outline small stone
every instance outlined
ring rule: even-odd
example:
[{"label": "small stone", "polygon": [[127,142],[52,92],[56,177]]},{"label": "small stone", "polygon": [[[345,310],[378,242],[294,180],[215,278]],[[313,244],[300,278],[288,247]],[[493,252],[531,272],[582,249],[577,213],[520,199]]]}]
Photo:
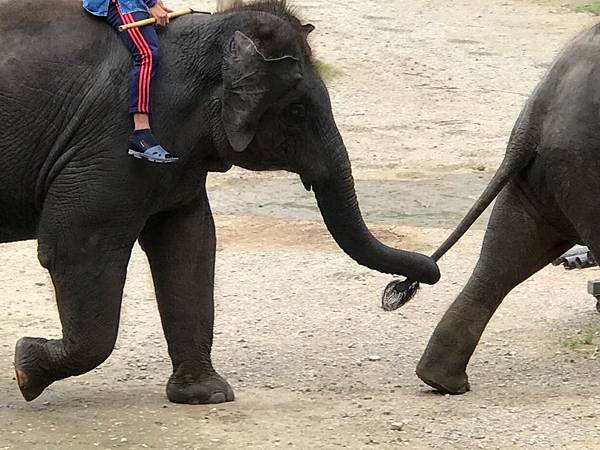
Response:
[{"label": "small stone", "polygon": [[372,355],[368,357],[369,361],[380,361],[381,359],[381,357],[377,355]]},{"label": "small stone", "polygon": [[391,430],[396,431],[402,431],[403,427],[404,427],[404,423],[397,422],[393,422],[390,426]]}]

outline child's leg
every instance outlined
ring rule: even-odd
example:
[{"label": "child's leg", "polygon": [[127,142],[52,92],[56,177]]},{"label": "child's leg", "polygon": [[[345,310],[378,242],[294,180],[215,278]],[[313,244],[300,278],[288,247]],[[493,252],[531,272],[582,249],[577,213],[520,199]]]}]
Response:
[{"label": "child's leg", "polygon": [[158,38],[154,26],[146,26],[138,28],[134,28],[121,32],[116,29],[122,24],[129,23],[149,18],[148,14],[144,12],[136,12],[129,14],[122,14],[116,0],[111,0],[108,13],[107,20],[112,27],[118,31],[120,37],[133,55],[133,65],[130,75],[129,108],[130,113],[150,114],[152,107],[152,99],[154,91],[156,74],[159,62],[159,47]]},{"label": "child's leg", "polygon": [[122,32],[117,31],[120,25],[145,19],[149,17],[149,13],[137,12],[123,15],[116,0],[110,0],[107,21],[117,32],[133,56],[133,65],[130,75],[129,104],[129,112],[133,114],[135,127],[135,131],[130,138],[130,145],[128,153],[134,157],[162,163],[175,162],[178,158],[166,151],[156,140],[150,130],[149,115],[152,110],[152,100],[154,91],[156,74],[159,62],[159,44],[155,28],[151,25],[137,28],[132,28]]}]

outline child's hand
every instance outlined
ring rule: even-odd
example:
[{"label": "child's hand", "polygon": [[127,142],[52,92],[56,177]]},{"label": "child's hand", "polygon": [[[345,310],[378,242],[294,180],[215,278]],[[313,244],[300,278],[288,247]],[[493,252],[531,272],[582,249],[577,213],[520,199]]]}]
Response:
[{"label": "child's hand", "polygon": [[165,6],[162,0],[158,0],[157,2],[159,5],[160,6],[169,13],[172,12],[173,12],[173,10]]},{"label": "child's hand", "polygon": [[169,23],[169,19],[168,14],[171,10],[165,7],[164,6],[161,0],[158,0],[154,6],[149,8],[150,15],[156,20],[157,25],[164,27]]}]

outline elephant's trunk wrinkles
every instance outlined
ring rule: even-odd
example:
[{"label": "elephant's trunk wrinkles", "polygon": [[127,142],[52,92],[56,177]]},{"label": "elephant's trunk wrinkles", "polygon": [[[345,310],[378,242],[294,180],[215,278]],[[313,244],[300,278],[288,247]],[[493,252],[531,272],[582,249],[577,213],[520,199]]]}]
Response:
[{"label": "elephant's trunk wrinkles", "polygon": [[352,258],[358,263],[369,268],[380,272],[399,275],[428,284],[434,284],[439,280],[440,276],[439,270],[435,262],[430,258],[421,254],[394,249],[379,242],[370,232],[363,221],[356,197],[349,159],[344,144],[338,132],[326,150],[329,158],[329,175],[327,180],[314,182],[314,192],[326,226],[339,246]]}]

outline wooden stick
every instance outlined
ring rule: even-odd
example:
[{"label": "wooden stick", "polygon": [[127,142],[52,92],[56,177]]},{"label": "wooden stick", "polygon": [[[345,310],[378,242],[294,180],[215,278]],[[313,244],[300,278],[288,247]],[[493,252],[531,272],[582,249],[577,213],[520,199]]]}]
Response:
[{"label": "wooden stick", "polygon": [[[142,20],[127,24],[124,24],[118,27],[118,31],[124,31],[128,29],[140,27],[156,23],[156,18],[149,18]],[[189,8],[178,10],[168,13],[168,16],[170,19],[194,13],[194,10]]]}]

